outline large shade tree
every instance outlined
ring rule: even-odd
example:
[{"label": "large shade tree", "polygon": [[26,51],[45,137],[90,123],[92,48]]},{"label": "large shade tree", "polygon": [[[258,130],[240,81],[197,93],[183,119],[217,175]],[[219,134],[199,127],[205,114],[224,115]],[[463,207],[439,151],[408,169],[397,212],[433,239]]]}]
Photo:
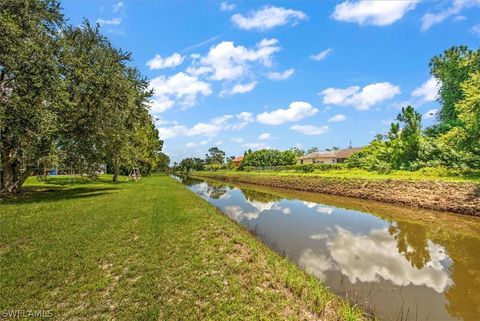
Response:
[{"label": "large shade tree", "polygon": [[94,176],[109,163],[114,163],[114,180],[117,180],[120,166],[143,167],[149,171],[155,168],[162,145],[148,108],[152,92],[148,88],[148,82],[136,69],[129,66],[130,53],[114,48],[106,37],[102,35],[98,26],[92,26],[87,20],[79,27],[66,26],[60,11],[58,2],[53,0],[2,0],[0,4],[0,142],[1,183],[0,192],[17,192],[34,168],[43,167],[44,171],[51,163],[59,163],[73,172],[87,173]]},{"label": "large shade tree", "polygon": [[37,164],[38,159],[48,156],[57,130],[58,116],[63,108],[60,97],[63,83],[61,77],[56,53],[58,49],[58,33],[64,22],[57,0],[1,0],[0,5],[0,157],[2,171],[0,192],[16,192],[31,173]]}]

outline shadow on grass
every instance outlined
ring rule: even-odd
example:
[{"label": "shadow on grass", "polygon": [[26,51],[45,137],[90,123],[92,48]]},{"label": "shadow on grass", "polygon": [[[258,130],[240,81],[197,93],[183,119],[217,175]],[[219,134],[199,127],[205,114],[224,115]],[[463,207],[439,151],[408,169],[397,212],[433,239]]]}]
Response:
[{"label": "shadow on grass", "polygon": [[13,195],[4,195],[0,196],[0,205],[5,204],[12,204],[16,205],[36,203],[47,202],[53,202],[65,200],[82,199],[100,196],[111,193],[108,191],[116,190],[116,188],[110,187],[82,187],[66,188],[60,187],[56,188],[33,186],[35,187],[27,187],[23,189],[21,193]]},{"label": "shadow on grass", "polygon": [[36,182],[41,183],[47,185],[58,185],[62,186],[75,185],[101,184],[113,184],[117,185],[120,184],[129,183],[123,179],[119,179],[119,182],[114,182],[110,179],[101,178],[95,179],[88,178],[84,177],[75,177],[69,176],[71,177],[50,177],[45,180],[43,179],[36,179]]}]

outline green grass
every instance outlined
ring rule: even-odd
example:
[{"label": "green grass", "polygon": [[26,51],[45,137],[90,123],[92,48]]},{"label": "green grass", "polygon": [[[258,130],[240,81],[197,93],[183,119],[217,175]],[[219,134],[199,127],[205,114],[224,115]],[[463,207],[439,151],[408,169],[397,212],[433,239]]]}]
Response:
[{"label": "green grass", "polygon": [[343,178],[378,179],[414,180],[428,180],[443,181],[480,183],[480,171],[463,172],[443,169],[434,169],[428,168],[423,170],[413,171],[393,171],[387,174],[372,172],[360,169],[341,169],[317,171],[310,173],[304,173],[292,171],[281,171],[277,172],[273,171],[252,171],[248,172],[223,170],[210,173],[218,173],[224,175],[256,175],[263,176],[261,175],[290,176],[315,176],[320,177]]},{"label": "green grass", "polygon": [[0,310],[21,310],[42,309],[53,310],[55,320],[81,319],[152,320],[222,320],[229,319],[276,320],[315,319],[319,317],[329,320],[356,320],[365,318],[360,311],[334,295],[320,282],[305,273],[291,262],[270,250],[238,224],[229,219],[178,182],[168,176],[154,176],[145,178],[140,182],[109,183],[110,177],[104,176],[97,183],[78,178],[74,183],[69,177],[55,177],[46,182],[29,179],[26,192],[19,196],[0,199]]}]

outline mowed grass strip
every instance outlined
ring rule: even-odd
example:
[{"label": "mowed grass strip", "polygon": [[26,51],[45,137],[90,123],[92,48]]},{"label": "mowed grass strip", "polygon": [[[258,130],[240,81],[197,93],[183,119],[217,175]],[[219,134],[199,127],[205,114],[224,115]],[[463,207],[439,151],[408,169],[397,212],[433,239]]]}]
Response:
[{"label": "mowed grass strip", "polygon": [[95,319],[138,320],[263,320],[353,320],[367,318],[356,308],[352,308],[344,301],[332,294],[322,284],[289,261],[270,250],[238,224],[223,215],[176,180],[166,176],[151,176],[136,182],[113,184],[105,177],[94,183],[62,177],[52,178],[46,184],[31,177],[24,195],[0,199],[0,310],[22,310],[43,309],[52,310],[56,320],[91,320]]}]

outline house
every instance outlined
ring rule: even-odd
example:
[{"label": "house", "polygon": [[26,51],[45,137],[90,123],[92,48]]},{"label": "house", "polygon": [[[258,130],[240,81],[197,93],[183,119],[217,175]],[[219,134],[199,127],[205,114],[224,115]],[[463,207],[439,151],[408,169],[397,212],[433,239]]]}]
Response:
[{"label": "house", "polygon": [[349,157],[354,153],[361,151],[364,148],[360,147],[350,148],[333,151],[323,151],[311,153],[298,158],[297,160],[297,164],[311,164],[320,163],[331,164],[342,163]]},{"label": "house", "polygon": [[237,167],[240,166],[240,165],[244,158],[243,156],[239,156],[235,157],[232,161]]}]

